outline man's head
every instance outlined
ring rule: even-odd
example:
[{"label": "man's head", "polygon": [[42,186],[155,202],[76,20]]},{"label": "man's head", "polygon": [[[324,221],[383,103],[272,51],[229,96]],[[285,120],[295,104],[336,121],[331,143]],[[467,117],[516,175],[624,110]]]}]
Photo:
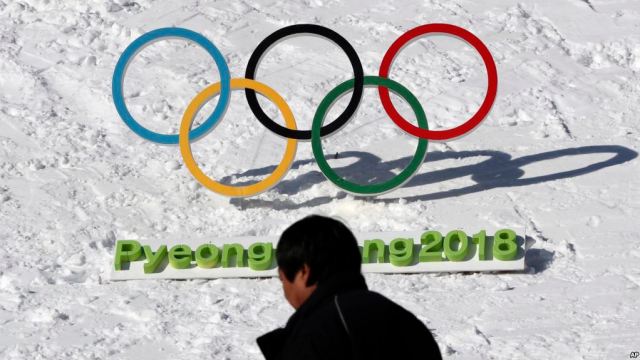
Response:
[{"label": "man's head", "polygon": [[307,300],[319,284],[338,274],[352,273],[359,274],[361,270],[361,257],[356,239],[350,230],[341,222],[327,217],[312,215],[298,221],[285,230],[281,236],[276,249],[276,257],[285,296],[291,305],[297,309]]}]

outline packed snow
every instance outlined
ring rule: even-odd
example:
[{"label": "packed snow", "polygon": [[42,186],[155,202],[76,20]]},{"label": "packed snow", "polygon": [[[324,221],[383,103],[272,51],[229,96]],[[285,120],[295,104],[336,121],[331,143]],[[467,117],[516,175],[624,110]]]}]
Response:
[{"label": "packed snow", "polygon": [[[176,242],[189,237],[276,236],[298,218],[314,213],[340,217],[356,232],[436,230],[526,229],[530,247],[525,273],[469,273],[398,275],[366,274],[369,286],[415,313],[433,332],[444,356],[453,359],[625,359],[640,348],[640,172],[637,156],[640,140],[640,2],[633,0],[544,0],[525,2],[502,0],[347,1],[323,0],[285,1],[131,0],[0,0],[0,333],[0,359],[262,359],[254,338],[285,323],[293,311],[284,299],[278,278],[252,279],[108,281],[116,239],[166,239]],[[176,26],[198,31],[214,43],[226,57],[232,77],[244,77],[246,64],[257,43],[277,29],[297,23],[312,23],[329,27],[348,39],[360,56],[366,75],[376,75],[386,50],[403,32],[424,23],[452,23],[473,32],[488,46],[498,66],[499,92],[490,114],[475,131],[452,141],[430,142],[426,161],[413,179],[398,190],[371,199],[350,196],[325,179],[313,159],[310,143],[300,141],[294,166],[278,186],[256,197],[232,200],[199,186],[184,165],[178,147],[153,144],[137,136],[118,118],[111,95],[111,77],[120,54],[135,38],[155,28]],[[389,76],[411,90],[421,101],[432,129],[451,128],[473,115],[486,91],[486,71],[478,53],[458,38],[426,35],[406,46],[396,58]],[[177,133],[184,108],[198,92],[219,79],[215,63],[202,48],[178,38],[151,43],[133,59],[124,84],[127,104],[140,123],[156,132]],[[256,78],[277,90],[288,101],[300,128],[308,129],[318,104],[333,87],[354,76],[346,56],[334,43],[315,36],[297,36],[281,41],[265,53]],[[383,181],[402,169],[412,156],[418,140],[400,130],[385,114],[375,88],[367,87],[357,114],[342,130],[322,141],[326,154],[339,154],[331,163],[343,175],[360,182]],[[224,118],[214,131],[192,145],[196,159],[209,176],[234,185],[264,178],[280,160],[286,141],[265,129],[251,113],[242,90],[235,90]],[[327,118],[338,116],[350,98],[348,93],[332,109]],[[413,112],[396,97],[393,101],[410,120]],[[212,111],[215,99],[200,111],[198,123]],[[279,113],[268,100],[259,100],[272,117]]]}]

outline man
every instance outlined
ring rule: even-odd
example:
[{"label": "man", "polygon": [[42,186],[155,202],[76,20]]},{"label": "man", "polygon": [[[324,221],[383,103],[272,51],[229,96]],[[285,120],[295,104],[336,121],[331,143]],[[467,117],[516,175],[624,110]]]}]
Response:
[{"label": "man", "polygon": [[380,294],[368,290],[365,280],[361,273],[361,257],[355,237],[345,225],[334,219],[313,215],[298,221],[285,230],[277,244],[276,257],[285,297],[296,310],[284,328],[277,329],[258,338],[257,342],[267,360],[359,359],[364,360],[387,359],[441,359],[439,349],[428,329],[414,315]]}]

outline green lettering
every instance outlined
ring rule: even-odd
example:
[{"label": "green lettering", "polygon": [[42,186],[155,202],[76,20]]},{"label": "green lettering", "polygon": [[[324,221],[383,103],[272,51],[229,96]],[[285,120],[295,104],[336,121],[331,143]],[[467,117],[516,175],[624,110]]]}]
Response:
[{"label": "green lettering", "polygon": [[486,232],[485,230],[481,230],[481,231],[474,235],[473,234],[472,242],[477,245],[478,256],[479,260],[486,260]]},{"label": "green lettering", "polygon": [[517,255],[519,246],[517,242],[517,238],[516,234],[513,230],[507,229],[503,229],[497,231],[494,236],[493,251],[493,256],[498,259],[502,261],[507,261],[515,259]]},{"label": "green lettering", "polygon": [[413,238],[398,238],[391,241],[389,248],[390,256],[390,261],[393,265],[398,266],[407,266],[411,264],[413,260]]},{"label": "green lettering", "polygon": [[248,249],[248,262],[250,269],[258,271],[267,270],[271,267],[273,259],[273,247],[272,243],[262,243],[258,242],[251,245]]},{"label": "green lettering", "polygon": [[176,245],[172,247],[169,251],[168,258],[169,256],[169,262],[174,268],[179,269],[185,269],[190,267],[192,258],[192,253],[191,249],[188,245],[184,245]]},{"label": "green lettering", "polygon": [[214,268],[218,264],[220,257],[220,252],[219,248],[212,244],[203,244],[198,247],[195,253],[195,257],[196,261],[198,267],[205,268]]},{"label": "green lettering", "polygon": [[144,265],[144,273],[146,274],[150,273],[154,273],[163,260],[167,255],[167,245],[161,245],[155,253],[152,251],[150,246],[146,245],[143,248],[146,260],[147,260]]},{"label": "green lettering", "polygon": [[244,258],[244,249],[241,244],[235,244],[224,244],[223,246],[222,263],[222,267],[225,268],[231,267],[230,260],[231,256],[235,256],[236,262],[236,267],[245,267]]},{"label": "green lettering", "polygon": [[116,244],[115,261],[114,265],[116,271],[122,270],[122,263],[129,262],[138,260],[142,254],[141,247],[139,242],[134,240],[118,240]]},{"label": "green lettering", "polygon": [[370,263],[372,259],[371,254],[372,248],[376,253],[376,257],[375,262],[380,263],[384,263],[385,255],[385,245],[383,241],[379,239],[372,240],[365,240],[364,242],[362,258],[364,263]]},{"label": "green lettering", "polygon": [[421,239],[422,248],[419,254],[419,261],[422,262],[443,261],[442,257],[443,247],[442,245],[443,241],[441,233],[437,231],[428,231],[422,234]]},{"label": "green lettering", "polygon": [[[449,232],[446,236],[444,240],[444,252],[446,257],[451,261],[463,261],[467,255],[469,250],[468,244],[468,240],[467,236],[463,231],[459,230],[454,230]],[[454,249],[453,243],[458,243],[457,249]]]}]

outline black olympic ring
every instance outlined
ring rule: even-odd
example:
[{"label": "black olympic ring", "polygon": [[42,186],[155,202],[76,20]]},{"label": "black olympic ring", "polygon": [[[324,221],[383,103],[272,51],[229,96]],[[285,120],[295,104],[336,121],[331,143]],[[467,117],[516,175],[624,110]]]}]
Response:
[{"label": "black olympic ring", "polygon": [[[320,137],[326,136],[338,130],[345,125],[357,109],[363,93],[364,83],[364,75],[361,62],[355,50],[345,38],[331,29],[319,25],[309,24],[295,24],[278,30],[267,37],[258,45],[250,57],[245,74],[245,78],[255,80],[256,68],[262,56],[270,47],[281,39],[291,35],[303,33],[315,34],[330,40],[340,47],[346,54],[353,69],[355,81],[351,98],[346,108],[335,120],[321,128]],[[250,109],[258,120],[271,131],[285,138],[291,138],[299,140],[311,140],[311,130],[295,130],[279,125],[264,112],[257,99],[256,92],[246,87],[245,93]]]}]

